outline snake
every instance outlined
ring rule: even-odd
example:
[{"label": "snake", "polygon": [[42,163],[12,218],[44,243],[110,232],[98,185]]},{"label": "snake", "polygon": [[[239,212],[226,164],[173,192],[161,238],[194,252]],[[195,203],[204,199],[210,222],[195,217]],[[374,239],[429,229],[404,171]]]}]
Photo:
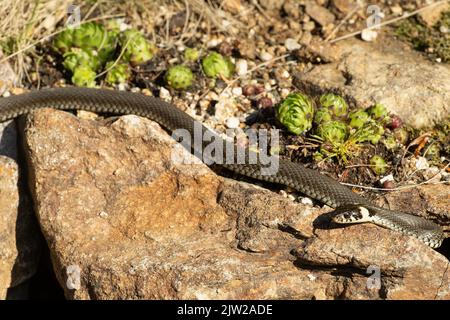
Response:
[{"label": "snake", "polygon": [[[299,163],[278,157],[278,169],[272,174],[263,174],[264,165],[259,160],[251,162],[249,156],[250,152],[248,147],[242,147],[247,150],[243,162],[232,161],[218,164],[226,169],[243,176],[292,188],[303,194],[335,209],[335,214],[331,219],[331,223],[338,225],[347,225],[357,223],[370,223],[414,237],[433,248],[440,247],[445,237],[442,229],[438,224],[416,215],[377,206],[332,178]],[[95,88],[66,87],[62,88],[48,88],[0,98],[0,123],[42,108],[50,108],[64,110],[80,110],[117,115],[132,114],[153,120],[172,133],[180,129],[187,130],[190,134],[194,135],[199,122],[183,111],[172,104],[152,96],[132,92]],[[214,138],[225,146],[231,143],[200,123],[199,127],[203,133],[210,133]],[[205,150],[206,144],[202,143],[196,146],[190,146],[191,152],[195,154]],[[180,143],[182,139],[172,136]]]}]

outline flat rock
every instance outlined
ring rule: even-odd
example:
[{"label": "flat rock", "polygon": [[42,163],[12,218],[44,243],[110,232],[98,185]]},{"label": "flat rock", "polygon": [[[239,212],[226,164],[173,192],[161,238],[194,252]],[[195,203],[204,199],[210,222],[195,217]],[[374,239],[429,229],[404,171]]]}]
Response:
[{"label": "flat rock", "polygon": [[413,51],[407,46],[394,39],[385,36],[372,43],[368,43],[355,39],[338,42],[335,49],[341,52],[341,58],[331,63],[317,65],[306,72],[297,73],[294,77],[294,82],[298,88],[312,95],[317,95],[329,91],[333,91],[345,96],[352,106],[367,107],[378,102],[384,104],[391,112],[400,116],[405,123],[417,128],[432,126],[450,115],[450,69],[448,65],[430,62],[422,55]]},{"label": "flat rock", "polygon": [[[315,229],[315,223],[326,210],[294,202],[276,193],[254,185],[221,177],[202,164],[188,164],[173,160],[185,159],[193,161],[193,157],[172,140],[155,122],[135,116],[124,116],[113,122],[80,119],[68,113],[46,109],[34,113],[27,118],[24,138],[29,161],[30,183],[43,233],[49,246],[56,275],[69,299],[288,299],[385,298],[384,291],[367,289],[367,275],[358,268],[350,269],[344,263],[333,268],[323,268],[333,251],[334,241],[327,242],[323,235],[336,236],[337,248],[359,257],[360,253],[353,250],[365,239],[379,251],[373,260],[367,255],[366,264],[378,264],[383,255],[404,252],[403,257],[418,263],[406,262],[389,280],[397,281],[401,290],[410,290],[410,297],[425,297],[414,288],[428,288],[427,297],[440,291],[436,298],[448,297],[437,283],[442,277],[446,258],[416,240],[377,227],[365,226],[331,230]],[[325,241],[329,247],[317,252],[318,259],[304,254],[301,259],[291,253],[299,247],[310,248]],[[413,271],[423,273],[419,278],[428,283],[403,281],[402,274]],[[425,263],[421,269],[418,261],[423,254]]]}]

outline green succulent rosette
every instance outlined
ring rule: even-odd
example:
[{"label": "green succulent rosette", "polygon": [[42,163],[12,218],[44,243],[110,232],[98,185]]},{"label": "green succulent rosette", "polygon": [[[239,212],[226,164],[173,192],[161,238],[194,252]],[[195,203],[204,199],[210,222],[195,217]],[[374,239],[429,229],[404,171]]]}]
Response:
[{"label": "green succulent rosette", "polygon": [[74,70],[72,78],[72,82],[77,86],[82,87],[95,87],[96,85],[95,79],[96,75],[96,74],[93,70],[86,66],[79,66]]},{"label": "green succulent rosette", "polygon": [[369,120],[370,118],[368,114],[363,110],[358,110],[349,114],[349,123],[350,127],[358,129],[365,125]]},{"label": "green succulent rosette", "polygon": [[372,171],[376,174],[379,175],[381,175],[385,173],[387,168],[387,165],[385,161],[381,156],[375,155],[370,159],[370,163]]},{"label": "green succulent rosette", "polygon": [[136,65],[144,63],[152,59],[156,48],[138,31],[134,29],[130,29],[125,31],[121,36],[120,42],[122,47],[126,47],[123,55],[123,59],[130,62],[131,64]]},{"label": "green succulent rosette", "polygon": [[165,79],[169,86],[175,89],[185,89],[192,85],[194,78],[194,76],[192,72],[188,67],[181,65],[176,65],[178,66],[173,66],[169,68],[166,74]]},{"label": "green succulent rosette", "polygon": [[344,99],[341,97],[332,93],[328,93],[321,96],[319,101],[322,106],[329,109],[332,114],[336,117],[343,117],[347,115],[348,110],[348,106]]},{"label": "green succulent rosette", "polygon": [[299,135],[311,129],[314,115],[314,107],[313,103],[309,97],[303,94],[299,93],[292,93],[287,96],[284,101],[279,104],[276,110],[276,115],[278,120],[291,132],[297,135]]},{"label": "green succulent rosette", "polygon": [[317,128],[317,135],[322,138],[326,142],[333,144],[337,144],[342,143],[346,140],[348,132],[347,133],[347,128],[346,124],[339,121],[332,121],[320,124]]},{"label": "green succulent rosette", "polygon": [[211,78],[215,78],[219,76],[223,76],[225,78],[230,78],[233,74],[235,70],[235,67],[231,60],[222,56],[222,55],[216,52],[210,52],[202,61],[202,67],[204,72],[207,76]]},{"label": "green succulent rosette", "polygon": [[[117,63],[115,66],[113,61],[110,61],[106,66],[106,70],[110,69],[107,73],[105,80],[107,83],[112,85],[115,84],[125,83],[130,79],[131,73],[130,69],[128,64],[122,63]],[[110,67],[113,66],[112,68]]]}]

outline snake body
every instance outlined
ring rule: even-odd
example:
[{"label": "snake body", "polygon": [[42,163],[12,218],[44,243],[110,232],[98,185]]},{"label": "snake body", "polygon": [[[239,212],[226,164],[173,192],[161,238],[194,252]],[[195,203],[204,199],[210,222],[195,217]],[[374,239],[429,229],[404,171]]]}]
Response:
[{"label": "snake body", "polygon": [[[350,223],[369,222],[409,235],[414,236],[433,248],[439,247],[445,237],[440,226],[421,217],[375,206],[366,199],[358,195],[336,181],[316,171],[290,161],[280,159],[277,173],[270,175],[261,174],[262,163],[224,163],[219,165],[239,174],[260,180],[267,181],[291,187],[310,197],[337,209],[337,214],[334,218],[333,222],[346,224]],[[154,120],[171,132],[178,129],[184,129],[194,136],[196,121],[187,114],[174,106],[157,98],[134,93],[100,89],[76,88],[45,89],[0,99],[0,122],[12,119],[37,109],[46,107],[65,110],[83,110],[102,113],[125,114],[133,114]],[[197,153],[206,147],[203,143],[196,149],[192,147],[191,152]],[[230,142],[221,139],[217,134],[213,133],[215,139],[219,139],[225,145]],[[212,132],[201,124],[201,131],[206,132]]]}]

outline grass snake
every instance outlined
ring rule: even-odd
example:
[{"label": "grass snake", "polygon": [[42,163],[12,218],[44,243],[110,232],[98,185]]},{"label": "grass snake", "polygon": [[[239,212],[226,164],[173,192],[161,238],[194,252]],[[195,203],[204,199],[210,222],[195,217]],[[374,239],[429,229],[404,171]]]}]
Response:
[{"label": "grass snake", "polygon": [[[262,163],[249,163],[239,164],[235,163],[221,164],[225,168],[242,175],[260,180],[271,182],[291,187],[302,193],[336,209],[336,214],[333,219],[334,223],[342,224],[370,222],[417,238],[431,247],[436,248],[440,246],[444,238],[444,234],[440,226],[421,217],[376,206],[336,181],[302,165],[280,158],[277,173],[272,175],[265,175],[261,173]],[[101,89],[77,88],[63,88],[45,89],[0,99],[0,122],[12,119],[37,109],[46,107],[65,110],[84,110],[103,113],[122,114],[133,114],[154,120],[171,132],[181,128],[194,135],[195,120],[187,114],[174,106],[157,98],[135,93]],[[228,143],[213,132],[216,139],[220,139],[225,145]],[[211,131],[201,124],[200,129],[204,132]],[[194,153],[199,151],[192,147],[190,151]],[[202,144],[198,148],[202,149],[206,146]]]}]

